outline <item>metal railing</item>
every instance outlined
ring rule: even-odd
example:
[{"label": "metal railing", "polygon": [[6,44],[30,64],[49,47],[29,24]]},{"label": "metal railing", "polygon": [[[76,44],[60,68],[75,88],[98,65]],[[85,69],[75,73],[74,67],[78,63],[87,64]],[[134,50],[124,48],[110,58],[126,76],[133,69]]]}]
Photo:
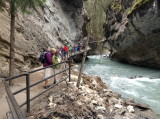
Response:
[{"label": "metal railing", "polygon": [[[39,81],[35,83],[30,85],[30,74],[34,73],[38,71],[45,70],[43,69],[49,68],[53,66],[56,66],[54,65],[56,64],[45,67],[34,70],[20,75],[5,79],[3,81],[6,91],[7,95],[7,99],[10,111],[9,112],[8,114],[7,112],[7,117],[13,119],[25,119],[25,117],[22,111],[21,112],[21,107],[25,105],[26,105],[26,112],[29,113],[30,113],[30,102],[36,98],[43,94],[47,91],[54,87],[60,83],[64,81],[68,78],[70,82],[71,78],[71,61],[69,60],[62,62],[58,64],[55,65],[59,65],[64,63],[68,63],[69,65],[68,67],[61,71],[44,79]],[[44,90],[38,94],[32,97],[30,97],[30,88],[35,86],[49,79],[66,71],[68,70],[68,76],[67,76],[59,81],[59,82],[56,83],[51,85],[50,87]],[[17,91],[12,93],[8,84],[7,81],[13,80],[21,77],[24,77],[25,75],[26,83],[26,87],[18,90]],[[25,100],[22,104],[18,104],[14,96],[15,95],[21,93],[22,91],[26,91],[26,102]]]}]

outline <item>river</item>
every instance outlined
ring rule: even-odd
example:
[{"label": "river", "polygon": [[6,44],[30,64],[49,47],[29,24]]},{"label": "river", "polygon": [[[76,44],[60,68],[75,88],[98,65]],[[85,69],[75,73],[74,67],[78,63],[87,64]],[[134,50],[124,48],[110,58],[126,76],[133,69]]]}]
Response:
[{"label": "river", "polygon": [[113,91],[117,92],[123,96],[121,97],[128,98],[133,98],[138,102],[142,102],[150,105],[151,109],[160,115],[160,70],[156,69],[147,68],[143,67],[140,67],[132,65],[120,63],[115,61],[111,61],[109,58],[105,57],[100,58],[100,56],[96,56],[98,55],[94,56],[89,56],[89,60],[87,60],[84,66],[84,73],[91,75],[98,76],[100,76],[107,84]]}]

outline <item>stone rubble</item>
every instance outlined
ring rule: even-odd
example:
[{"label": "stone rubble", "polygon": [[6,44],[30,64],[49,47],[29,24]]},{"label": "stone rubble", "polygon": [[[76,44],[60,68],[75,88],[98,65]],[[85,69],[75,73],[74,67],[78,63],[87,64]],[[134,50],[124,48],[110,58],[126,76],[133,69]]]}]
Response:
[{"label": "stone rubble", "polygon": [[122,99],[120,95],[116,93],[109,89],[108,88],[106,84],[98,77],[88,76],[84,74],[82,78],[83,80],[79,88],[79,90],[76,86],[76,82],[78,78],[77,75],[78,73],[74,72],[74,75],[72,71],[72,82],[65,83],[60,85],[59,86],[61,90],[55,90],[55,92],[50,93],[48,97],[43,99],[43,102],[47,102],[42,107],[38,109],[34,109],[32,115],[27,119],[32,119],[33,117],[36,119],[155,119],[154,116],[155,118],[154,112],[152,112],[148,105],[144,104],[135,103],[133,99]]}]

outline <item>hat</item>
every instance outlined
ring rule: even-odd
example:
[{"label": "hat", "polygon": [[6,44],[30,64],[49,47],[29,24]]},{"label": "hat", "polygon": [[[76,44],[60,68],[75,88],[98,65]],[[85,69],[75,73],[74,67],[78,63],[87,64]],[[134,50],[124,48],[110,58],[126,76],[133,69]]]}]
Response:
[{"label": "hat", "polygon": [[51,48],[50,50],[51,52],[55,52],[58,51],[54,48]]}]

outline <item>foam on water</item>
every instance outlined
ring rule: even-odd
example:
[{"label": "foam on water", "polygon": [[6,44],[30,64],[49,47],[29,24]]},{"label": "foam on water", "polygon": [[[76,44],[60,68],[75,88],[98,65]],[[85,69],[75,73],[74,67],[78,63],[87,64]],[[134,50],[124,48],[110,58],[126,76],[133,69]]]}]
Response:
[{"label": "foam on water", "polygon": [[158,104],[160,104],[159,101],[154,100],[156,99],[148,98],[147,96],[143,96],[142,99],[149,103]]},{"label": "foam on water", "polygon": [[144,82],[156,83],[160,82],[160,79],[156,78],[158,79],[151,79],[147,77],[142,77],[144,78],[136,78],[137,81]]},{"label": "foam on water", "polygon": [[[119,83],[123,85],[124,84],[128,85],[133,86],[145,87],[145,85],[143,83],[139,82],[140,81],[135,79],[131,80],[129,78],[123,77],[111,77],[110,80],[112,80],[111,84],[109,85],[115,86],[113,85],[117,85],[117,83]],[[127,81],[130,80],[130,82]],[[115,84],[112,84],[113,83]]]},{"label": "foam on water", "polygon": [[160,107],[159,109],[160,101],[160,93],[159,89],[160,83],[160,71],[158,70],[140,67],[135,66],[131,65],[124,64],[109,60],[110,59],[104,58],[102,59],[100,63],[100,56],[91,56],[88,58],[90,58],[86,63],[85,67],[84,68],[84,72],[90,75],[96,75],[101,77],[110,87],[110,88],[116,92],[120,93],[122,96],[123,97],[129,98],[130,97],[135,99],[136,101],[145,103],[150,105],[154,111],[158,112],[160,115]]},{"label": "foam on water", "polygon": [[90,60],[91,59],[100,59],[102,57],[99,55],[94,55],[92,56],[88,56]]},{"label": "foam on water", "polygon": [[137,97],[139,97],[139,95],[136,91],[132,90],[125,90],[125,93],[132,96]]},{"label": "foam on water", "polygon": [[152,108],[159,113],[160,113],[160,110],[158,105],[160,105],[160,101],[159,98],[160,98],[158,90],[158,85],[156,88],[155,84],[156,86],[160,81],[159,79],[155,79],[153,80],[146,77],[140,78],[131,79],[124,77],[112,77],[111,76],[110,81],[107,81],[113,90],[121,94],[122,94],[123,97],[131,97],[137,100],[137,101],[145,103],[150,105],[151,107]]}]

